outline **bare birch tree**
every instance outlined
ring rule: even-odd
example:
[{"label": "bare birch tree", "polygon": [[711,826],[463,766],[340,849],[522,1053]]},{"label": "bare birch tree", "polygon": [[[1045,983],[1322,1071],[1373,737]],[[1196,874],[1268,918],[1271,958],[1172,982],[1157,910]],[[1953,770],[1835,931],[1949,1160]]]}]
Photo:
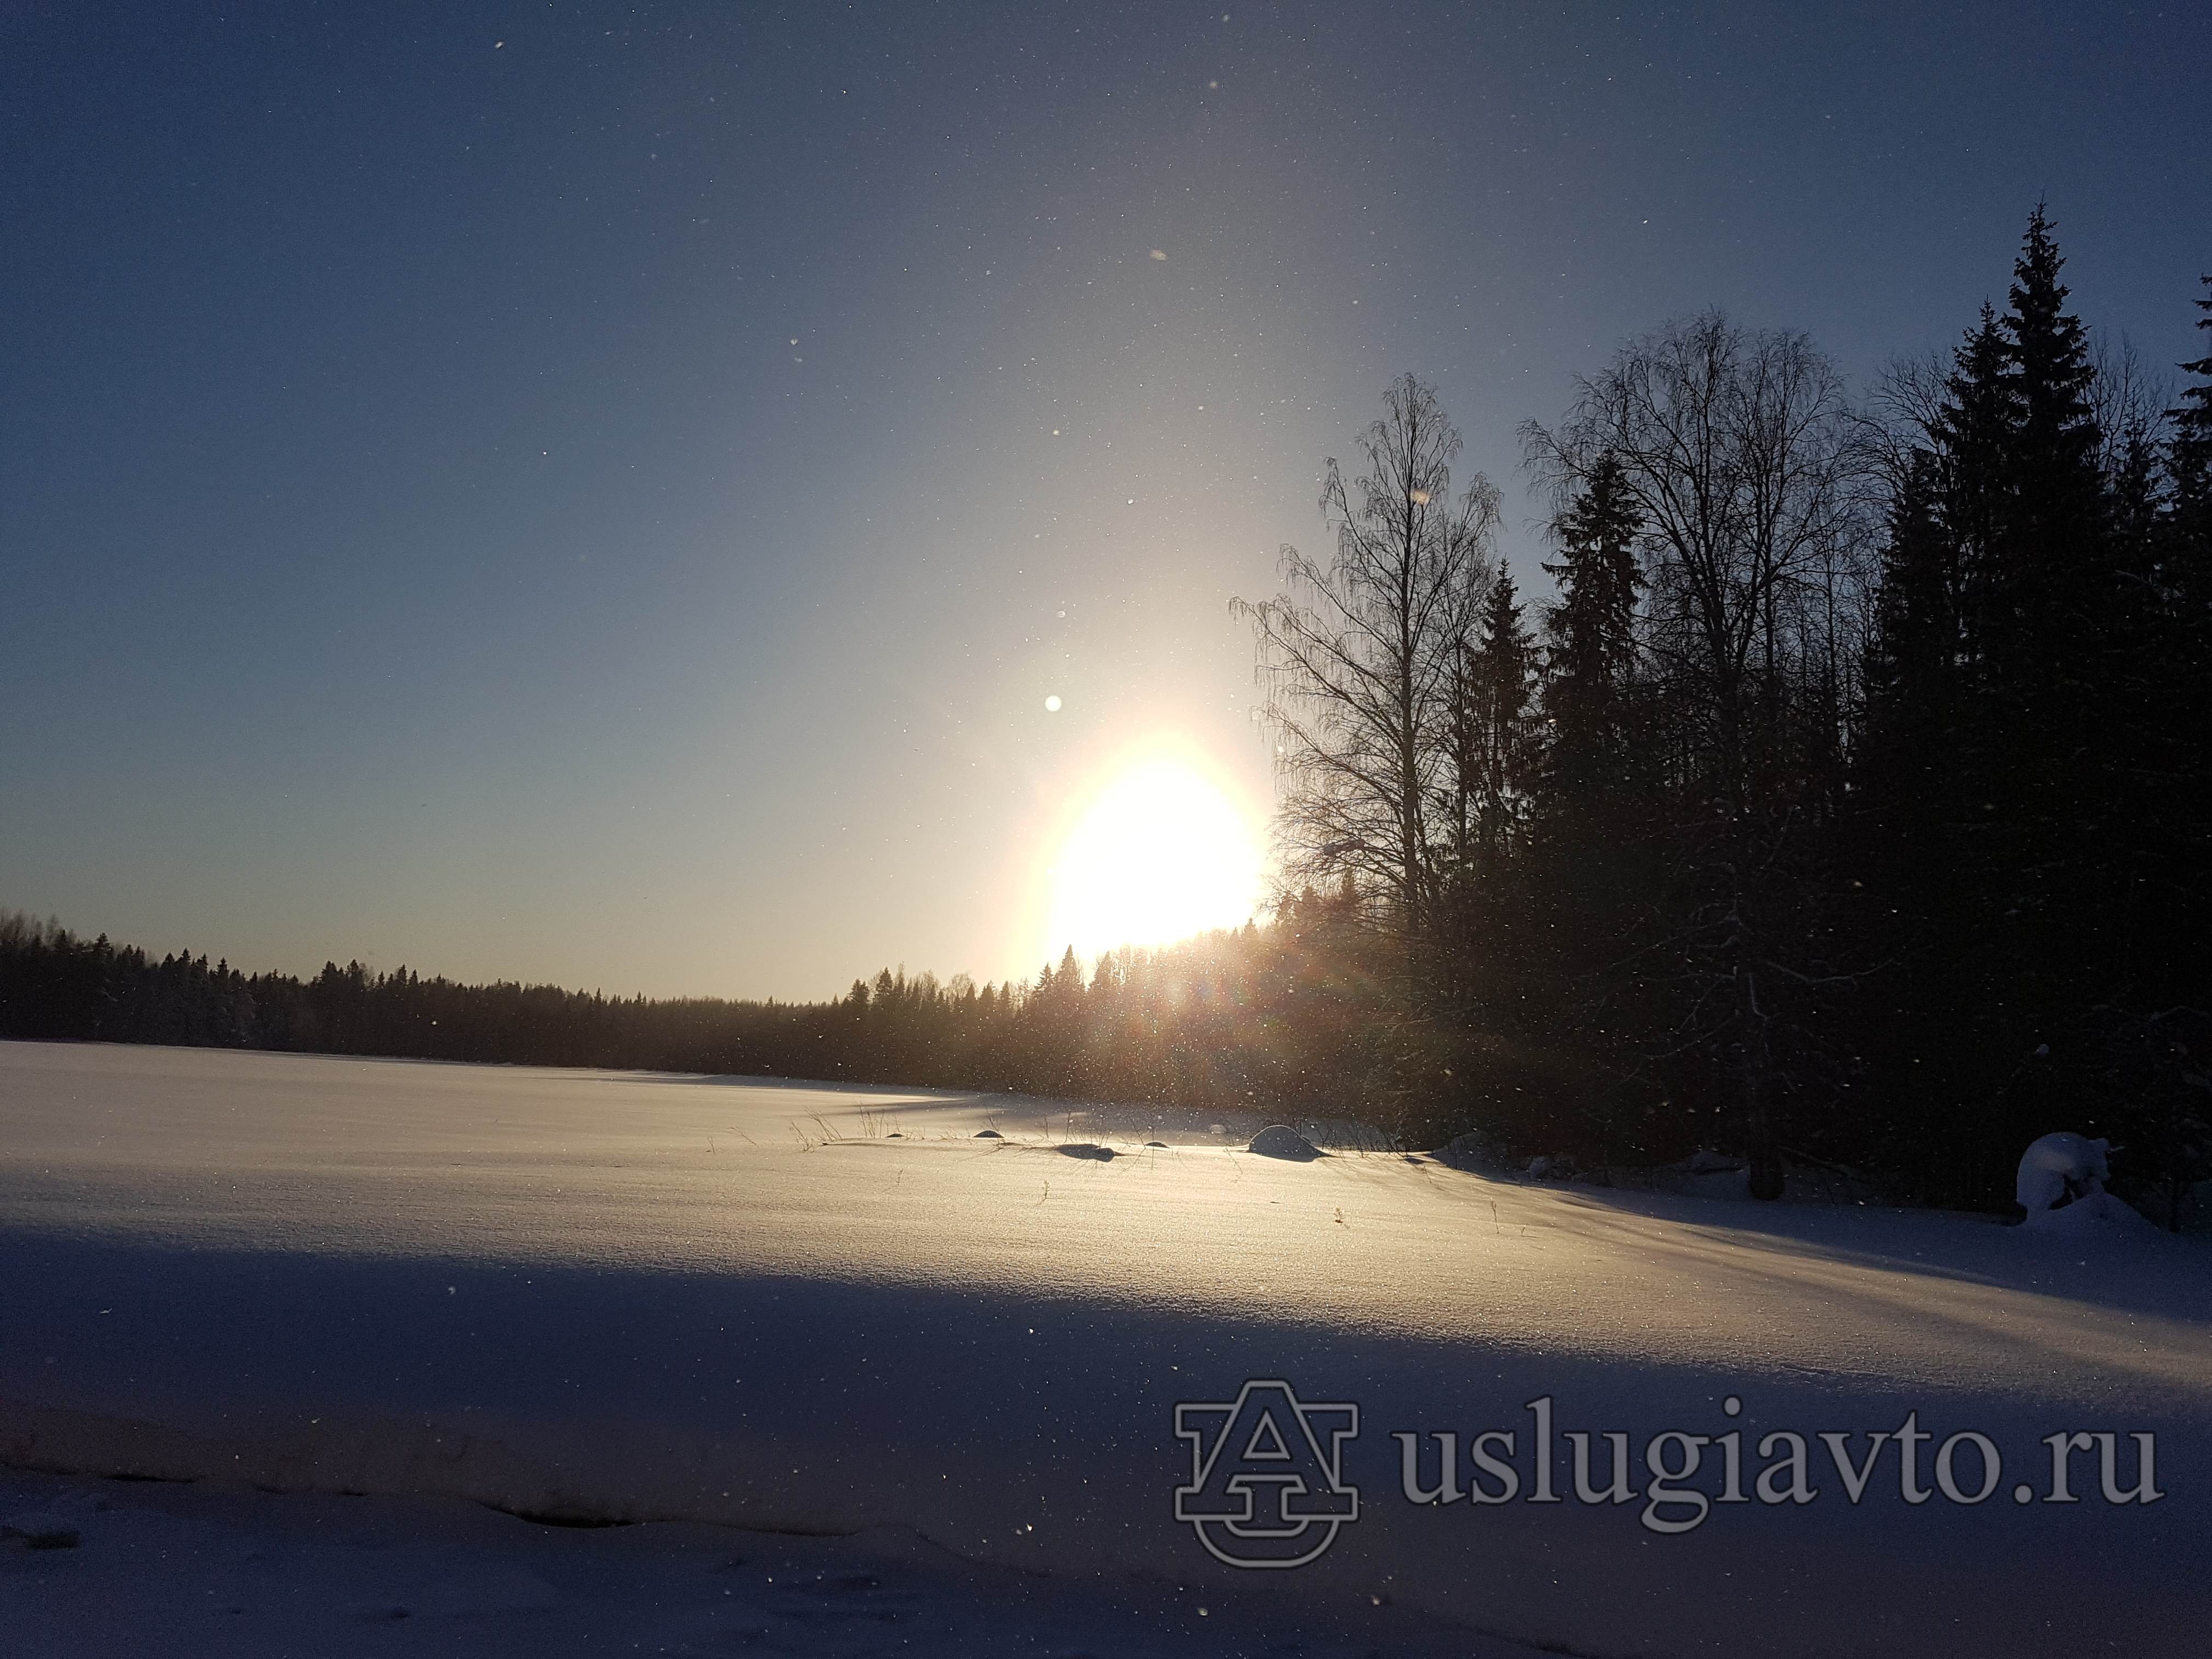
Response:
[{"label": "bare birch tree", "polygon": [[1286,544],[1280,551],[1281,595],[1265,603],[1233,602],[1234,613],[1252,622],[1283,793],[1276,824],[1288,876],[1314,882],[1352,872],[1385,898],[1389,921],[1410,941],[1431,927],[1437,881],[1427,806],[1437,797],[1439,731],[1458,650],[1487,582],[1500,506],[1497,488],[1478,474],[1454,501],[1450,471],[1462,442],[1431,388],[1407,374],[1387,390],[1384,415],[1357,440],[1361,471],[1352,478],[1330,458],[1319,505],[1336,544],[1326,565]]}]

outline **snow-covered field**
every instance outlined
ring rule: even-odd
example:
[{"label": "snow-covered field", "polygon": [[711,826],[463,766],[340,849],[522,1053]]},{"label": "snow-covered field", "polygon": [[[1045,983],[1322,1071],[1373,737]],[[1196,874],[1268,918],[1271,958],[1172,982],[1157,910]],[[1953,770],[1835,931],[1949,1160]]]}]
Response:
[{"label": "snow-covered field", "polygon": [[[1241,1151],[1252,1127],[990,1097],[710,1079],[92,1046],[0,1044],[0,1615],[39,1652],[1443,1652],[2011,1654],[2201,1651],[2212,1607],[2201,1563],[2212,1501],[2212,1249],[2148,1232],[2038,1233],[1969,1218],[1520,1186],[1375,1152],[1286,1163]],[[1981,1505],[1900,1501],[1894,1446],[1856,1504],[1814,1439],[1810,1503],[1718,1504],[1693,1532],[1648,1531],[1643,1499],[1612,1505],[1565,1503],[1419,1507],[1402,1498],[1396,1431],[1532,1431],[1524,1402],[1544,1395],[1564,1430],[1707,1436],[1922,1428],[1983,1432],[2003,1451],[2004,1479]],[[1231,1400],[1247,1377],[1285,1377],[1307,1401],[1357,1401],[1362,1425],[1344,1461],[1363,1507],[1323,1558],[1293,1572],[1240,1573],[1214,1564],[1172,1510],[1190,1455],[1173,1431],[1176,1401]],[[2105,1504],[2091,1452],[2073,1460],[2074,1505],[2048,1504],[2047,1434],[2155,1433],[2159,1503]],[[651,1522],[586,1530],[518,1516]]]}]

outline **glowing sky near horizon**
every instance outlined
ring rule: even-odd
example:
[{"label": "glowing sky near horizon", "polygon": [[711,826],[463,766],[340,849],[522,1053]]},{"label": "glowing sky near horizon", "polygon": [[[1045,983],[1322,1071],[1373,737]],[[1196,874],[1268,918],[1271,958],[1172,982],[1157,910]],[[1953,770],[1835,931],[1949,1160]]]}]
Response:
[{"label": "glowing sky near horizon", "polygon": [[1626,335],[1705,305],[1812,331],[1862,382],[1893,354],[1948,345],[2003,284],[2029,207],[2047,196],[2083,313],[2162,365],[2189,354],[2212,199],[2193,76],[2212,53],[2212,23],[2196,8],[2106,15],[2056,4],[1927,16],[1925,8],[1229,5],[500,6],[0,8],[0,161],[10,234],[0,241],[0,902],[146,945],[310,972],[325,958],[664,994],[824,995],[886,963],[991,978],[1036,971],[1070,830],[1132,755],[1172,744],[1249,811],[1269,798],[1248,641],[1227,600],[1268,595],[1279,544],[1318,545],[1317,477],[1405,369],[1432,380],[1508,501],[1507,552],[1527,585],[1542,556],[1513,437]]}]

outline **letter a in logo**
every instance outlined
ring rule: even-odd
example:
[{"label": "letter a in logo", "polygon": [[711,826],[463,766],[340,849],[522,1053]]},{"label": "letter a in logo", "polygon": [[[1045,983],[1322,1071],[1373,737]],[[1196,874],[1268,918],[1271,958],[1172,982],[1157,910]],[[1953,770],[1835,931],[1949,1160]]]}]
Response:
[{"label": "letter a in logo", "polygon": [[1314,1560],[1328,1547],[1343,1525],[1358,1517],[1358,1492],[1342,1480],[1341,1443],[1358,1434],[1358,1408],[1355,1403],[1303,1404],[1285,1381],[1247,1380],[1234,1402],[1183,1402],[1176,1407],[1176,1434],[1192,1443],[1192,1480],[1176,1490],[1176,1518],[1193,1524],[1205,1548],[1218,1560],[1239,1568],[1293,1568]]}]

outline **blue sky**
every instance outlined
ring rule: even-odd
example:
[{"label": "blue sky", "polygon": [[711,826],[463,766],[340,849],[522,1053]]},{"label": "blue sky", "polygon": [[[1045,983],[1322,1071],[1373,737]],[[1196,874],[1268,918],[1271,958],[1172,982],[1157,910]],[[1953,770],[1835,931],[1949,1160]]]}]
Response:
[{"label": "blue sky", "polygon": [[2198,8],[1292,5],[9,6],[0,7],[0,117],[9,234],[0,243],[0,902],[135,940],[298,970],[337,958],[659,994],[817,995],[886,962],[989,976],[1035,970],[1039,875],[1068,813],[1120,753],[1171,736],[1263,813],[1270,784],[1236,596],[1265,597],[1279,544],[1317,539],[1317,475],[1407,368],[1438,384],[1477,467],[1507,486],[1507,555],[1528,574],[1542,552],[1513,439],[1625,337],[1705,306],[1813,332],[1863,386],[1893,355],[1948,345],[2003,284],[2028,210],[2047,198],[2082,314],[2161,365],[2192,354],[2197,275],[2212,266],[2212,163],[2201,102],[2212,23]]}]

